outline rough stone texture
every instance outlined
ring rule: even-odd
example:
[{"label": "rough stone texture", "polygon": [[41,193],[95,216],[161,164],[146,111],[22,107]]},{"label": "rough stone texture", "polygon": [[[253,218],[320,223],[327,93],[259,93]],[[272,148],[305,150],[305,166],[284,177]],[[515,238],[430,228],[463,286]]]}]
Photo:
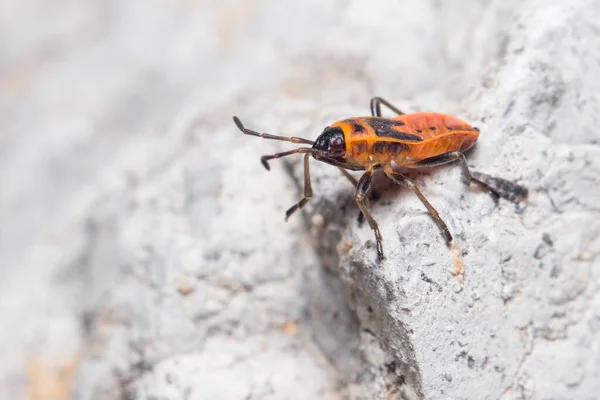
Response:
[{"label": "rough stone texture", "polygon": [[[600,146],[596,128],[600,123],[600,2],[579,0],[377,2],[261,1],[196,2],[192,1],[13,1],[0,4],[0,355],[0,392],[3,398],[145,398],[242,399],[373,398],[490,399],[595,398],[600,391]],[[252,129],[314,137],[328,124],[347,115],[367,115],[370,96],[384,96],[406,111],[439,110],[460,116],[482,129],[480,142],[467,158],[475,170],[518,181],[531,189],[526,208],[502,201],[497,205],[484,193],[463,186],[458,168],[449,166],[412,175],[448,224],[457,242],[455,251],[446,247],[437,228],[413,195],[379,178],[376,185],[382,196],[371,208],[382,229],[387,260],[377,265],[371,230],[358,226],[352,188],[334,168],[311,162],[315,196],[305,211],[284,223],[283,212],[301,196],[300,159],[277,160],[267,174],[257,157],[290,146],[242,136],[230,120],[235,113]],[[464,264],[464,282],[453,272]]]}]

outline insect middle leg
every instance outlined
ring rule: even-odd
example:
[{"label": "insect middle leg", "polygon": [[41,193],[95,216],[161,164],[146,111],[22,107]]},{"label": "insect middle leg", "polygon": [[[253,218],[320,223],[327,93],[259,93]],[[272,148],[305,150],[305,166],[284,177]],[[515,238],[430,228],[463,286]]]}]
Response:
[{"label": "insect middle leg", "polygon": [[[358,182],[355,177],[351,175],[348,171],[343,168],[339,167],[340,170],[345,177],[352,183],[354,187],[358,187]],[[368,208],[370,201],[377,201],[380,197],[378,193],[372,188],[368,196],[365,200],[365,203]],[[364,219],[364,215],[360,209],[357,218],[358,226],[362,226]]]},{"label": "insect middle leg", "polygon": [[377,223],[372,216],[368,209],[366,202],[367,199],[372,187],[372,181],[373,171],[369,170],[361,177],[356,188],[355,199],[362,213],[368,221],[370,227],[374,232],[376,240],[377,256],[378,262],[384,259],[382,244],[382,237]]},{"label": "insect middle leg", "polygon": [[296,204],[291,207],[286,211],[286,215],[285,220],[287,221],[292,214],[298,210],[303,208],[308,202],[312,197],[313,193],[312,192],[312,188],[310,178],[309,164],[309,160],[310,154],[305,154],[304,159],[304,197]]},{"label": "insect middle leg", "polygon": [[467,184],[473,182],[479,185],[488,191],[491,196],[497,201],[499,197],[515,202],[522,200],[527,197],[527,189],[521,186],[500,178],[496,178],[485,174],[475,172],[471,173],[463,153],[459,151],[453,151],[433,157],[405,164],[406,167],[413,168],[432,167],[450,163],[458,160],[460,164],[463,176]]},{"label": "insect middle leg", "polygon": [[397,172],[393,171],[392,167],[388,165],[389,166],[384,166],[384,170],[387,176],[395,183],[403,186],[412,190],[427,209],[430,215],[434,220],[442,232],[445,238],[447,245],[451,243],[453,239],[451,234],[447,226],[440,216],[436,209],[428,201],[414,182],[407,177]]},{"label": "insect middle leg", "polygon": [[399,115],[405,114],[386,100],[380,97],[373,97],[370,102],[370,107],[372,116],[378,117],[382,117],[381,110],[381,104],[385,105],[388,108],[394,112]]}]

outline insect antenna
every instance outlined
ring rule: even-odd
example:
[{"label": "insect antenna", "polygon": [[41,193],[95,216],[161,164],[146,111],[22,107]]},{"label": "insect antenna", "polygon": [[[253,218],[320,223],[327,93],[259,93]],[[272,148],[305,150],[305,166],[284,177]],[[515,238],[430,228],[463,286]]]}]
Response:
[{"label": "insect antenna", "polygon": [[315,155],[326,156],[322,151],[310,148],[299,148],[292,150],[274,154],[272,155],[266,155],[261,157],[261,162],[264,167],[268,170],[270,170],[270,167],[268,163],[269,160],[283,157],[294,154],[305,154],[307,153]]},{"label": "insect antenna", "polygon": [[288,141],[293,143],[302,144],[307,144],[312,145],[314,142],[310,140],[302,138],[296,137],[288,137],[273,135],[265,133],[261,133],[245,128],[240,119],[236,116],[234,116],[233,119],[237,127],[245,134],[259,137],[267,139],[271,139],[283,141]]}]

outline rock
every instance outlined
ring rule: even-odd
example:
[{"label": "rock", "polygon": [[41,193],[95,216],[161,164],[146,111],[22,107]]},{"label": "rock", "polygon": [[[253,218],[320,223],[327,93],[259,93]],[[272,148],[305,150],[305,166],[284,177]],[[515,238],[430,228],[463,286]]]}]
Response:
[{"label": "rock", "polygon": [[[405,387],[418,398],[498,398],[587,397],[597,393],[599,370],[596,362],[589,362],[585,348],[596,348],[600,345],[593,332],[586,328],[595,319],[593,310],[598,302],[598,287],[593,283],[600,261],[584,250],[595,243],[600,231],[592,198],[599,198],[596,138],[583,132],[598,121],[598,114],[586,105],[597,101],[597,88],[590,77],[600,71],[584,54],[593,36],[588,16],[599,11],[588,2],[555,4],[541,12],[528,1],[515,9],[514,19],[505,32],[508,39],[499,59],[492,63],[484,86],[465,80],[472,88],[471,101],[462,104],[473,112],[471,119],[482,131],[478,148],[467,157],[472,168],[522,183],[530,189],[530,199],[523,210],[502,199],[496,208],[490,197],[461,185],[459,169],[451,166],[413,175],[421,188],[451,228],[457,248],[446,248],[441,234],[417,198],[407,190],[379,186],[380,199],[371,207],[382,232],[387,258],[382,264],[377,263],[373,234],[366,223],[362,227],[353,220],[358,208],[352,205],[340,211],[340,201],[331,193],[347,192],[346,183],[334,170],[315,176],[313,215],[329,215],[325,228],[312,227],[322,259],[340,275],[351,307],[358,316],[360,328],[378,343],[362,347],[376,377],[388,383],[379,392],[382,399]],[[557,131],[557,125],[573,120],[576,126]],[[455,275],[457,266],[464,274],[464,283]],[[577,108],[577,97],[586,98],[580,103],[589,113]],[[550,364],[557,375],[542,373]],[[404,110],[420,109],[417,104]]]},{"label": "rock", "polygon": [[[25,3],[11,6],[0,26],[10,40],[0,60],[0,109],[5,133],[0,140],[0,275],[1,392],[11,398],[141,398],[245,399],[250,398],[446,399],[451,398],[590,398],[600,391],[598,266],[600,254],[598,112],[600,7],[592,1],[451,2],[330,3],[310,2],[253,2],[208,4],[188,1],[103,3],[58,1],[47,13],[29,14]],[[519,207],[462,184],[458,167],[450,166],[411,174],[450,228],[456,247],[447,248],[438,229],[414,195],[377,176],[375,184],[380,197],[370,205],[382,231],[387,259],[378,264],[370,227],[358,224],[353,186],[334,168],[311,160],[314,198],[285,224],[284,211],[302,197],[301,156],[274,160],[268,173],[258,158],[294,146],[241,135],[230,118],[237,114],[250,130],[314,138],[329,124],[348,115],[368,115],[368,100],[377,94],[408,112],[434,110],[459,116],[482,130],[479,143],[467,158],[473,170],[519,182],[529,189],[528,203]]]}]

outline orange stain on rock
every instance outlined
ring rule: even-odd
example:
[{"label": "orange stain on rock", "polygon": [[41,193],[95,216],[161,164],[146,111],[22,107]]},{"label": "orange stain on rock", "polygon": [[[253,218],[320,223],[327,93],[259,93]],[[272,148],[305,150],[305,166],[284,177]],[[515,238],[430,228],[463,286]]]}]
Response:
[{"label": "orange stain on rock", "polygon": [[28,379],[28,391],[26,399],[31,400],[66,400],[70,398],[71,394],[73,379],[77,371],[81,358],[77,356],[62,364],[50,366],[38,357],[29,357],[26,361],[26,372]]}]

